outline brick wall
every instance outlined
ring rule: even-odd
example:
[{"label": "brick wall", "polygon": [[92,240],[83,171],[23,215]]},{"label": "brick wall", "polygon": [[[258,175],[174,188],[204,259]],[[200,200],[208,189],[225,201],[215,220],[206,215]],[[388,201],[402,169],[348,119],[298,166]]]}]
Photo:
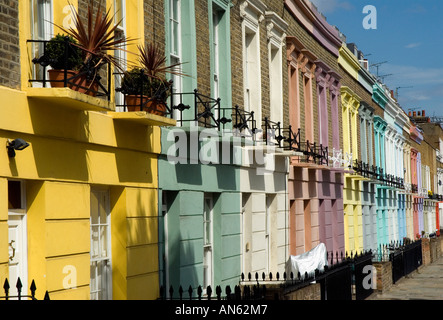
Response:
[{"label": "brick wall", "polygon": [[431,263],[432,263],[438,260],[441,256],[441,242],[440,238],[433,238],[431,239],[430,240],[430,259]]},{"label": "brick wall", "polygon": [[145,38],[145,42],[155,42],[164,53],[165,47],[165,14],[164,1],[152,0],[144,0],[144,24]]},{"label": "brick wall", "polygon": [[298,290],[285,292],[279,284],[270,285],[266,285],[266,299],[269,300],[321,300],[321,286],[318,282],[299,289]]},{"label": "brick wall", "polygon": [[376,272],[377,278],[375,291],[382,293],[387,291],[391,288],[393,284],[392,273],[392,266],[391,262],[373,262],[373,266],[376,268]]},{"label": "brick wall", "polygon": [[[242,109],[244,105],[244,101],[243,66],[242,19],[240,15],[240,5],[243,1],[238,1],[231,10],[231,56],[233,57],[231,61],[232,73],[231,77],[232,81],[232,100],[233,106],[237,105]],[[261,82],[261,92],[262,118],[270,117],[270,93],[268,45],[266,23],[264,18],[259,25],[260,60]],[[288,98],[288,86],[286,60],[287,62],[285,46],[282,50],[283,100],[283,126],[287,127],[289,123]],[[273,11],[279,14],[283,9],[283,3],[269,0],[264,1],[268,11]],[[262,119],[256,119],[258,128],[262,125]]]},{"label": "brick wall", "polygon": [[242,109],[244,105],[244,99],[243,92],[244,88],[243,83],[243,62],[242,37],[241,20],[240,13],[239,4],[235,4],[231,11],[231,24],[230,28],[231,38],[231,56],[233,57],[231,60],[231,66],[232,74],[231,72],[232,92],[232,102],[233,106],[237,105]]},{"label": "brick wall", "polygon": [[195,14],[196,30],[197,62],[197,80],[198,88],[199,92],[205,95],[211,96],[211,68],[210,45],[209,23],[208,10],[208,1],[195,1]]},{"label": "brick wall", "polygon": [[283,296],[283,300],[321,300],[321,286],[319,283],[315,283],[296,291],[286,294]]},{"label": "brick wall", "polygon": [[431,263],[430,243],[429,239],[425,238],[423,238],[422,241],[422,264],[423,266],[427,265]]},{"label": "brick wall", "polygon": [[[317,56],[317,58],[325,63],[333,70],[337,72],[341,75],[339,68],[337,57],[329,51],[313,37],[311,33],[305,29],[303,25],[298,21],[284,5],[282,0],[281,4],[282,8],[280,9],[276,8],[274,12],[283,12],[282,17],[288,24],[287,35],[296,37],[306,48]],[[319,141],[318,114],[318,107],[317,86],[315,77],[312,82],[313,106],[314,118],[314,137],[315,141]],[[304,115],[304,105],[303,84],[300,80],[300,108],[301,130],[301,135],[302,141],[306,140],[304,135],[305,129],[305,124],[303,123]],[[330,112],[331,108],[330,93],[328,88],[327,93],[328,118],[329,134],[329,145],[332,146],[332,128]],[[342,134],[342,123],[341,114],[339,115],[340,145],[343,143]],[[338,101],[338,109],[341,113],[341,107],[340,97],[337,97]],[[302,80],[301,73],[300,75],[299,75]]]},{"label": "brick wall", "polygon": [[20,65],[19,34],[18,0],[0,0],[0,86],[4,86],[18,89],[20,86]]},{"label": "brick wall", "polygon": [[[383,118],[384,116],[384,110],[376,103],[372,99],[372,94],[365,89],[357,80],[350,75],[340,66],[339,71],[342,78],[342,82],[341,80],[342,85],[347,86],[358,96],[365,102],[373,108],[374,108],[374,115],[378,115]],[[358,121],[357,133],[358,137],[358,144],[359,142],[358,151],[359,151],[358,158],[361,159],[361,151],[360,144],[361,138],[360,133],[360,122]],[[375,144],[373,135],[371,135],[373,152],[373,162],[375,165]]]}]

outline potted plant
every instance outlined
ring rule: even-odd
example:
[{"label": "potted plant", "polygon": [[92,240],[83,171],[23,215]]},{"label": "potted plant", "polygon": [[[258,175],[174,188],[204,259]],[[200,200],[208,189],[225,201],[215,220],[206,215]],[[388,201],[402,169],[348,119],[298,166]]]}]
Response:
[{"label": "potted plant", "polygon": [[100,69],[106,64],[112,64],[117,70],[122,70],[120,63],[116,57],[111,54],[116,50],[124,50],[123,46],[133,40],[125,37],[119,38],[115,38],[114,33],[120,22],[114,24],[114,16],[110,14],[110,9],[105,11],[100,0],[99,5],[94,17],[94,1],[89,1],[86,19],[83,18],[74,7],[72,7],[73,27],[67,29],[59,25],[56,26],[76,41],[75,46],[82,50],[82,64],[79,69],[79,76],[76,84],[79,89],[86,89],[86,93],[92,94],[96,93],[98,86]]},{"label": "potted plant", "polygon": [[166,113],[166,100],[169,95],[172,83],[166,80],[149,77],[145,70],[139,67],[134,67],[130,70],[125,72],[121,83],[121,87],[116,89],[125,95],[125,104],[128,111],[146,111],[153,114],[164,116]]},{"label": "potted plant", "polygon": [[82,53],[80,49],[74,45],[76,44],[76,40],[70,36],[60,34],[56,34],[46,45],[45,52],[45,58],[52,69],[48,70],[49,79],[52,87],[65,87],[65,75],[67,80],[68,87],[72,87],[68,80],[72,79],[77,74],[82,62]]},{"label": "potted plant", "polygon": [[166,100],[169,96],[172,85],[172,81],[166,80],[166,73],[183,76],[184,74],[180,72],[178,68],[182,63],[169,65],[165,65],[166,61],[165,55],[155,43],[149,43],[144,47],[138,46],[139,56],[139,63],[141,67],[135,67],[124,73],[120,90],[125,96],[125,101],[129,111],[136,109],[142,109],[147,112],[163,116],[165,115],[167,110],[166,105]]}]

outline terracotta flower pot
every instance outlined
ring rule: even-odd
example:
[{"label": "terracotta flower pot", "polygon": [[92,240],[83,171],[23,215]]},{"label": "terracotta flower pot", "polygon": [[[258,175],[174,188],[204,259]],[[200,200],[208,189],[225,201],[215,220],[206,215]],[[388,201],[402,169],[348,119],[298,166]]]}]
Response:
[{"label": "terracotta flower pot", "polygon": [[75,78],[70,82],[72,82],[72,86],[70,86],[70,88],[79,92],[87,94],[91,96],[96,96],[99,87],[99,83],[96,81],[91,81],[86,78],[86,76],[82,75],[80,76]]},{"label": "terracotta flower pot", "polygon": [[142,102],[139,95],[125,95],[125,99],[127,111],[141,111],[140,106],[142,106],[142,110],[155,115],[165,116],[166,112],[166,104],[162,101],[154,100],[148,101],[150,97],[142,96]]},{"label": "terracotta flower pot", "polygon": [[[97,96],[96,95],[99,85],[97,81],[92,82],[86,79],[86,76],[81,75],[77,77],[75,77],[78,73],[78,71],[71,70],[67,70],[67,78],[68,80],[67,87],[73,90],[93,96]],[[48,70],[49,78],[52,87],[58,88],[59,87],[64,87],[64,70],[50,69],[52,70]]]},{"label": "terracotta flower pot", "polygon": [[[49,71],[48,69],[48,74],[51,86],[52,88],[64,87],[64,70],[54,69],[50,69]],[[78,72],[76,71],[71,70],[67,70],[67,79],[69,79],[75,76]],[[71,87],[71,86],[70,82],[69,84],[68,82],[67,87]]]}]

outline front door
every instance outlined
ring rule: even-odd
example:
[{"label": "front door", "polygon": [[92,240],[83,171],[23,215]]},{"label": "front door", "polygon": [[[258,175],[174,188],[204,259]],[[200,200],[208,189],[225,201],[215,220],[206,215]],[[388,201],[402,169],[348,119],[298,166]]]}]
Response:
[{"label": "front door", "polygon": [[16,286],[19,277],[22,285],[21,295],[27,295],[27,235],[26,205],[24,187],[24,182],[20,181],[10,180],[8,183],[8,236],[9,274],[8,279],[10,286],[9,296],[17,296],[18,292]]},{"label": "front door", "polygon": [[8,235],[9,257],[9,275],[8,279],[10,286],[9,296],[17,296],[18,292],[16,286],[18,277],[20,278],[22,285],[21,295],[27,295],[27,261],[26,238],[26,216],[21,214],[16,214],[10,212],[8,216]]}]

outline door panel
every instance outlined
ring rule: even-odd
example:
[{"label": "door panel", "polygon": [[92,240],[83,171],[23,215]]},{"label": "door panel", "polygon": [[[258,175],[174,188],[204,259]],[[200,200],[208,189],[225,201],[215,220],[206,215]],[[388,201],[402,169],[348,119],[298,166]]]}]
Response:
[{"label": "door panel", "polygon": [[27,261],[26,238],[26,220],[24,215],[9,214],[8,221],[8,231],[9,275],[8,280],[10,284],[10,289],[9,296],[16,296],[18,293],[16,287],[17,280],[20,276],[22,287],[21,295],[27,295]]}]

